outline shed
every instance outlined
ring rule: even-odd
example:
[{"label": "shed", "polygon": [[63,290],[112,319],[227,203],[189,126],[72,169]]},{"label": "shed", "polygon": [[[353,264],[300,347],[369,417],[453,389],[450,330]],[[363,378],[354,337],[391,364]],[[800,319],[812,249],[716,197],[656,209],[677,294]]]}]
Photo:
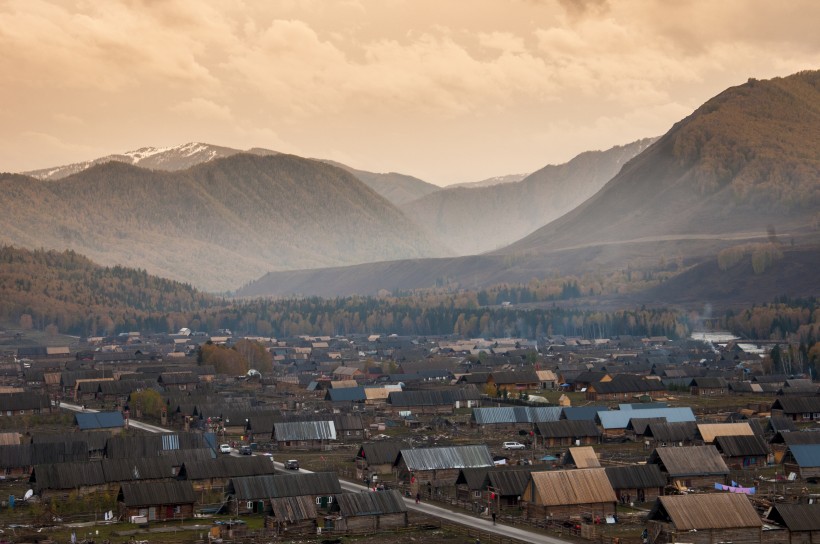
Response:
[{"label": "shed", "polygon": [[317,514],[315,502],[311,497],[283,497],[270,499],[271,514],[265,518],[265,528],[270,529],[275,529],[277,534],[291,536],[299,534],[308,535],[315,535],[317,523]]},{"label": "shed", "polygon": [[333,521],[333,530],[344,530],[363,531],[405,527],[408,523],[408,509],[399,492],[395,490],[364,493],[342,493],[335,496],[335,502],[330,508],[330,513],[339,515]]},{"label": "shed", "polygon": [[581,469],[588,468],[597,468],[601,466],[596,453],[592,446],[585,446],[583,447],[571,447],[565,454],[562,463],[564,465],[572,465],[577,468]]},{"label": "shed", "polygon": [[489,467],[494,466],[493,459],[486,444],[474,445],[405,449],[401,450],[395,462],[395,468],[398,479],[410,483],[410,490],[413,494],[424,493],[428,496],[439,491],[443,487],[448,487],[454,485],[460,469],[472,467]]},{"label": "shed", "polygon": [[651,501],[662,495],[666,482],[666,478],[661,472],[658,466],[654,464],[645,464],[641,465],[635,465],[612,467],[605,467],[607,476],[621,504],[626,504],[634,502],[641,503]]},{"label": "shed", "polygon": [[789,534],[788,544],[807,544],[820,541],[820,503],[812,504],[775,504],[769,514],[768,519],[787,529]]},{"label": "shed", "polygon": [[680,488],[701,487],[713,487],[714,483],[725,483],[730,471],[714,445],[707,446],[671,447],[663,447],[655,449],[649,458],[648,463],[657,464],[662,472],[666,474],[668,483],[673,484]]}]

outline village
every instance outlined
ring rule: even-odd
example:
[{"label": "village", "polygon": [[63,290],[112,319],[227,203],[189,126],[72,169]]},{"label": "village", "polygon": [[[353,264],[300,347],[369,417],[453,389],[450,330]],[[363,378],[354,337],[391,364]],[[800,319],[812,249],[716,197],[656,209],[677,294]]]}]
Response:
[{"label": "village", "polygon": [[[417,535],[436,530],[435,541],[517,542],[494,532],[491,527],[511,526],[567,540],[641,544],[741,542],[810,542],[820,529],[820,394],[810,375],[772,373],[771,354],[777,343],[706,334],[674,342],[666,337],[593,339],[564,337],[477,339],[386,335],[241,339],[225,329],[209,334],[182,329],[176,334],[128,334],[84,339],[62,345],[31,345],[3,350],[0,368],[0,453],[1,537],[13,542],[68,541],[64,535],[93,531],[111,542],[157,539],[151,529],[171,525],[192,527],[186,541],[323,539],[385,533]],[[259,345],[270,356],[270,369],[226,376],[199,359],[203,345],[231,347],[242,339]],[[485,532],[418,510],[419,504],[467,515],[489,527]],[[19,331],[2,331],[0,347],[27,340]]]}]

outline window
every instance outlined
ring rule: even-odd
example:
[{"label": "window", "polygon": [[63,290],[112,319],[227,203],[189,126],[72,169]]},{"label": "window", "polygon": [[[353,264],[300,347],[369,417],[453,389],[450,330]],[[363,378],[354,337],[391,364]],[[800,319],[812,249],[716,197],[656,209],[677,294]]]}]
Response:
[{"label": "window", "polygon": [[253,501],[248,501],[246,502],[246,506],[248,509],[252,509],[253,507]]},{"label": "window", "polygon": [[475,491],[474,490],[473,495],[476,498],[480,498],[481,496],[481,492],[479,491]]}]

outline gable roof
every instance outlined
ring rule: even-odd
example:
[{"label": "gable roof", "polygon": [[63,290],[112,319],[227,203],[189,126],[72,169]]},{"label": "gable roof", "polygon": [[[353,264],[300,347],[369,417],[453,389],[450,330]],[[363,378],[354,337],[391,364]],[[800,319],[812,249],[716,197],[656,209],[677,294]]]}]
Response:
[{"label": "gable roof", "polygon": [[658,465],[652,464],[645,464],[643,465],[635,465],[612,467],[606,467],[605,470],[613,489],[639,489],[664,487],[666,484],[666,479],[659,469]]},{"label": "gable roof", "polygon": [[124,420],[121,412],[117,411],[111,412],[96,412],[76,413],[74,417],[75,422],[81,430],[107,429],[114,428],[120,428],[124,427]]},{"label": "gable roof", "polygon": [[769,454],[769,447],[762,437],[755,435],[748,436],[744,435],[736,436],[718,436],[715,440],[715,444],[718,450],[724,455],[728,457],[765,456]]},{"label": "gable roof", "polygon": [[471,419],[480,425],[488,424],[538,423],[537,422],[557,421],[561,418],[562,407],[538,407],[515,406],[511,407],[499,407],[473,408]]},{"label": "gable roof", "polygon": [[369,465],[389,464],[393,464],[396,460],[403,446],[403,442],[391,441],[380,441],[382,442],[365,443],[359,448],[358,456],[364,458]]},{"label": "gable roof", "polygon": [[271,498],[270,502],[274,517],[279,521],[296,522],[306,520],[315,520],[317,516],[314,498],[306,497],[291,497]]},{"label": "gable roof", "polygon": [[538,503],[549,506],[584,504],[608,502],[616,502],[617,498],[603,468],[592,468],[588,469],[561,470],[542,472],[532,472],[531,475],[534,491],[539,498]]},{"label": "gable roof", "polygon": [[797,463],[801,468],[820,467],[820,444],[795,444],[793,445],[789,445],[789,451]]},{"label": "gable roof", "polygon": [[571,461],[578,469],[589,468],[596,468],[601,466],[596,453],[592,446],[586,446],[582,447],[570,447],[564,462],[566,463]]},{"label": "gable roof", "polygon": [[45,489],[61,490],[66,489],[75,489],[85,486],[91,486],[100,485],[106,483],[101,461],[96,461],[69,463],[48,463],[35,465],[28,480],[38,492]]},{"label": "gable roof", "polygon": [[820,503],[813,504],[775,504],[767,518],[787,528],[792,532],[815,531],[820,530]]},{"label": "gable roof", "polygon": [[682,531],[712,529],[727,529],[761,527],[762,522],[746,495],[733,493],[723,494],[706,494],[671,496],[663,496],[659,497],[648,517],[648,520],[671,521],[677,531]]},{"label": "gable roof", "polygon": [[371,515],[381,515],[407,512],[407,507],[398,490],[388,490],[379,492],[365,493],[343,493],[335,495],[336,502],[340,513],[343,517],[347,517]]},{"label": "gable roof", "polygon": [[599,437],[602,433],[596,424],[590,420],[560,420],[558,421],[537,422],[536,426],[538,434],[545,438],[570,438],[593,437]]},{"label": "gable roof", "polygon": [[670,422],[653,422],[648,424],[644,432],[644,436],[653,438],[657,441],[664,442],[677,442],[690,441],[695,439],[697,434],[697,423],[693,421],[669,423]]},{"label": "gable roof", "polygon": [[601,424],[604,429],[626,429],[630,421],[633,417],[642,419],[653,418],[665,418],[667,422],[672,422],[695,421],[695,416],[690,407],[677,407],[673,408],[662,408],[635,410],[622,410],[602,411],[598,413],[598,418]]},{"label": "gable roof", "polygon": [[716,437],[721,436],[751,436],[755,434],[748,422],[741,422],[738,423],[698,424],[698,431],[705,443],[710,443],[714,442]]},{"label": "gable roof", "polygon": [[482,444],[474,445],[405,449],[401,449],[400,456],[404,461],[410,471],[475,467],[488,467],[494,465],[492,457],[487,446]]},{"label": "gable roof", "polygon": [[262,456],[243,456],[239,457],[221,456],[215,459],[195,460],[184,463],[179,472],[180,479],[195,480],[204,480],[214,478],[227,478],[247,476],[256,476],[275,473],[274,466],[268,457]]},{"label": "gable roof", "polygon": [[781,410],[786,414],[820,413],[820,396],[784,396],[776,399],[772,405],[771,410]]},{"label": "gable roof", "polygon": [[306,473],[279,475],[269,475],[232,478],[229,482],[228,487],[229,493],[233,494],[239,500],[246,500],[304,496],[325,496],[334,495],[342,492],[337,473],[330,472],[317,472],[315,473]]},{"label": "gable roof", "polygon": [[608,406],[589,405],[589,406],[563,407],[562,414],[562,418],[569,420],[586,420],[595,421],[600,412],[610,411]]},{"label": "gable roof", "polygon": [[[337,438],[335,426],[333,421],[302,421],[298,422],[280,422],[274,423],[274,438],[278,441],[322,440],[336,440]],[[351,388],[336,390],[337,391],[344,391]]]},{"label": "gable roof", "polygon": [[667,473],[673,478],[691,476],[724,475],[730,473],[728,468],[714,445],[705,446],[673,447],[663,447],[655,449],[649,459],[649,463],[660,464],[662,471]]}]

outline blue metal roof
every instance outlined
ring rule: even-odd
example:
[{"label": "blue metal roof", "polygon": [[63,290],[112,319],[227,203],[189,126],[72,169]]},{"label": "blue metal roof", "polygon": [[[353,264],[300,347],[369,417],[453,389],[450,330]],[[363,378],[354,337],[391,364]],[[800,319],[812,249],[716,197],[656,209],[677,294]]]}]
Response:
[{"label": "blue metal roof", "polygon": [[101,412],[79,413],[75,414],[75,420],[81,430],[102,429],[124,427],[124,420],[121,412],[115,411],[113,412]]},{"label": "blue metal roof", "polygon": [[798,464],[801,468],[820,467],[820,444],[803,444],[799,445],[791,445],[789,449],[793,455]]}]

